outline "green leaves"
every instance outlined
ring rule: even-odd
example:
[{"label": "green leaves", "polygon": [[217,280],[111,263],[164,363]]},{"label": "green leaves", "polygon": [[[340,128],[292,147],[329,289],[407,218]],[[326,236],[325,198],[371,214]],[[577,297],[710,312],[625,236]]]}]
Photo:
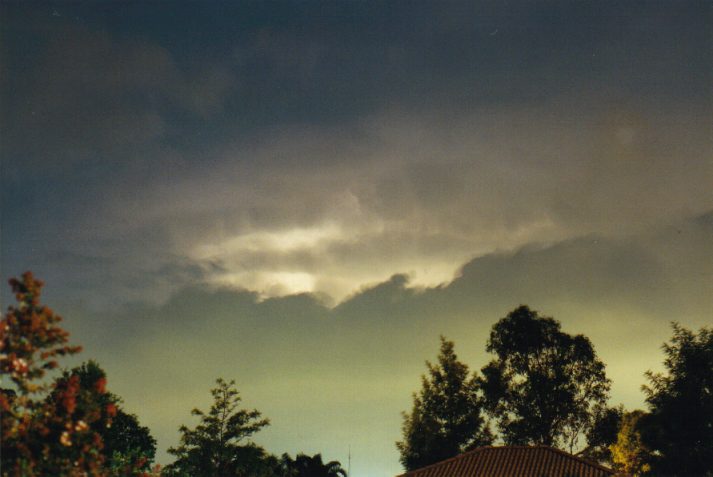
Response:
[{"label": "green leaves", "polygon": [[559,322],[549,317],[541,317],[526,306],[520,306],[494,325],[486,349],[497,357],[482,369],[483,376],[479,382],[484,395],[486,409],[495,421],[504,441],[511,445],[539,444],[562,447],[571,451],[581,445],[589,429],[593,426],[598,410],[605,406],[610,385],[604,371],[604,364],[597,358],[590,341],[582,335],[572,336],[561,331]]},{"label": "green leaves", "polygon": [[422,390],[415,396],[411,414],[404,413],[403,434],[403,441],[396,444],[401,454],[401,463],[409,471],[453,456],[475,446],[489,444],[493,439],[480,414],[481,404],[477,391],[475,379],[470,376],[468,366],[458,360],[454,350],[454,344],[442,337],[440,352],[436,365],[427,361],[428,374],[422,377]]},{"label": "green leaves", "polygon": [[211,390],[214,402],[207,413],[198,409],[192,410],[193,415],[200,417],[200,422],[193,430],[185,426],[180,426],[181,442],[179,446],[168,450],[177,460],[166,468],[167,475],[175,476],[192,475],[210,476],[239,475],[246,466],[251,467],[259,466],[266,455],[262,449],[249,443],[243,445],[243,441],[269,424],[269,420],[261,418],[261,413],[256,410],[238,409],[241,399],[233,381],[227,382],[221,378],[216,381],[217,387]]},{"label": "green leaves", "polygon": [[470,448],[491,443],[493,436],[481,415],[481,407],[496,422],[500,437],[509,445],[525,445],[538,444],[561,447],[571,451],[584,446],[588,436],[595,436],[591,431],[605,412],[610,383],[589,339],[581,335],[572,336],[561,331],[560,323],[549,317],[541,317],[526,306],[520,306],[493,326],[486,348],[496,357],[482,369],[482,376],[470,377],[468,367],[456,358],[453,342],[441,338],[441,350],[436,364],[427,363],[428,373],[422,377],[422,390],[415,396],[411,414],[404,414],[403,441],[397,443],[404,467],[409,470],[451,457]]}]

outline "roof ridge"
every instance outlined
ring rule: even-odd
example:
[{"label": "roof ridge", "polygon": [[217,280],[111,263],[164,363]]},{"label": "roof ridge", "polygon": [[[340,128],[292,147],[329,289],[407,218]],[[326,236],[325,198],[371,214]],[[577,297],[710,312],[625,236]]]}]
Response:
[{"label": "roof ridge", "polygon": [[413,470],[407,471],[403,473],[396,476],[397,477],[402,477],[410,473],[415,472],[419,472],[430,468],[435,466],[439,466],[445,463],[457,460],[465,457],[475,453],[489,448],[493,448],[493,446],[481,446],[474,449],[469,450],[446,459],[439,461],[433,463]]},{"label": "roof ridge", "polygon": [[605,471],[610,472],[614,475],[615,471],[596,462],[583,458],[578,455],[569,453],[561,449],[549,446],[543,446],[536,446],[538,447],[542,447],[550,450],[556,453],[563,455],[567,457],[576,459],[582,463]]},{"label": "roof ridge", "polygon": [[617,473],[613,470],[597,463],[554,447],[542,444],[535,445],[523,445],[481,446],[464,452],[452,457],[397,475],[396,477],[404,477],[410,474],[417,475],[431,468],[468,457],[474,454],[489,450],[529,449],[540,449],[550,451],[557,455],[576,460],[582,464],[587,465],[608,473],[613,476]]}]

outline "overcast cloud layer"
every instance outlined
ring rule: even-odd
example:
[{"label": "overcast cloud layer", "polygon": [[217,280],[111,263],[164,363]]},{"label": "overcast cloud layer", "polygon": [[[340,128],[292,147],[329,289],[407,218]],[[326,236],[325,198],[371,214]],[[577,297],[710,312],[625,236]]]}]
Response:
[{"label": "overcast cloud layer", "polygon": [[[247,401],[274,419],[264,438],[269,450],[312,450],[343,460],[348,441],[362,457],[354,475],[390,475],[399,471],[393,443],[425,359],[435,357],[438,333],[447,333],[476,369],[484,364],[483,347],[489,326],[521,302],[561,319],[568,330],[589,334],[609,365],[616,400],[640,406],[641,373],[659,362],[658,346],[669,335],[669,320],[695,327],[710,321],[713,291],[713,89],[713,8],[703,2],[577,2],[201,3],[2,4],[0,58],[2,236],[0,262],[4,278],[31,269],[48,283],[47,300],[66,314],[68,325],[87,347],[86,357],[98,357],[127,403],[155,430],[163,450],[175,441],[177,426],[193,405],[205,401],[213,378],[237,377]],[[177,397],[169,409],[162,409],[166,391]]]}]

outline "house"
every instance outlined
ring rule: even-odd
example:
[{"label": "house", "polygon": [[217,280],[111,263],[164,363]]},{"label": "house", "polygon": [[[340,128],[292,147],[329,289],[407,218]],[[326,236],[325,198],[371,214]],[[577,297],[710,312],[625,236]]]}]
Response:
[{"label": "house", "polygon": [[546,446],[505,446],[501,447],[481,447],[440,462],[402,474],[397,477],[609,477],[617,474],[613,470],[557,449]]}]

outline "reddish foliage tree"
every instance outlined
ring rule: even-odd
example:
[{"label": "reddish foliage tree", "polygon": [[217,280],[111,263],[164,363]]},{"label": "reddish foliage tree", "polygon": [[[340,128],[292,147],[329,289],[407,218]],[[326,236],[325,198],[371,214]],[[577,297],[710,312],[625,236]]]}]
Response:
[{"label": "reddish foliage tree", "polygon": [[10,284],[17,300],[17,306],[10,306],[0,322],[0,375],[4,379],[9,378],[11,385],[0,391],[0,403],[2,434],[2,475],[28,477],[54,475],[103,477],[108,475],[101,450],[103,445],[101,436],[93,429],[98,424],[109,426],[116,411],[114,403],[104,404],[96,396],[106,394],[106,379],[102,376],[89,389],[81,385],[79,376],[68,373],[55,380],[48,380],[47,372],[58,367],[57,358],[78,353],[82,348],[68,344],[68,333],[58,325],[63,319],[46,306],[40,304],[42,282],[34,278],[31,272],[26,272],[21,279],[11,279]]}]

